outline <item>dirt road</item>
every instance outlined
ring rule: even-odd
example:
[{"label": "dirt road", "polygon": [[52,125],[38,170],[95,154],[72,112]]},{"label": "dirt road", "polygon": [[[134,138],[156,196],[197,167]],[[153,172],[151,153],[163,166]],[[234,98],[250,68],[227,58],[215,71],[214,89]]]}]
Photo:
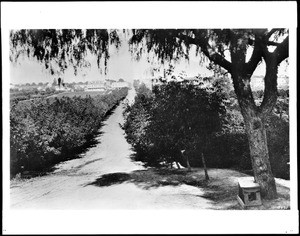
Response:
[{"label": "dirt road", "polygon": [[[132,153],[131,146],[127,142],[125,138],[124,133],[120,126],[124,121],[122,113],[124,109],[124,102],[122,102],[105,122],[101,130],[103,134],[96,138],[100,141],[98,145],[89,149],[86,153],[82,154],[82,158],[68,161],[58,164],[55,171],[48,175],[25,180],[13,180],[11,183],[11,200],[10,204],[12,209],[144,209],[181,208],[185,209],[196,208],[209,208],[211,204],[209,200],[200,197],[203,193],[202,189],[187,185],[173,186],[163,186],[155,188],[145,189],[133,183],[125,182],[111,186],[101,187],[90,184],[100,177],[104,174],[120,172],[128,172],[145,169],[142,165],[131,160],[130,156]],[[127,99],[132,102],[135,95],[135,90],[130,90]]]}]

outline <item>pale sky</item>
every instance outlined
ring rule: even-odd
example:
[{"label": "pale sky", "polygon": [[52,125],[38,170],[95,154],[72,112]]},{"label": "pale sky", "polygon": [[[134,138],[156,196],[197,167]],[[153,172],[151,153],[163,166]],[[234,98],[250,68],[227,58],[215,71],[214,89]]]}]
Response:
[{"label": "pale sky", "polygon": [[[73,68],[67,69],[64,74],[60,76],[66,82],[73,82],[103,80],[106,78],[117,80],[121,78],[131,83],[135,79],[143,80],[146,82],[152,77],[151,72],[151,64],[147,62],[146,55],[139,61],[135,61],[130,54],[128,45],[125,39],[123,37],[121,46],[118,51],[112,46],[110,50],[110,58],[108,62],[108,71],[107,75],[101,74],[97,66],[96,59],[97,58],[89,56],[89,60],[91,63],[91,67],[83,69],[75,77]],[[14,84],[27,83],[52,82],[54,78],[58,78],[58,75],[51,76],[48,70],[44,70],[44,64],[39,63],[34,59],[28,59],[25,56],[19,60],[17,64],[10,64],[10,83]],[[195,57],[195,53],[191,49],[189,62],[183,60],[176,65],[174,73],[177,74],[182,71],[186,72],[187,76],[195,76],[199,74],[203,76],[208,76],[213,74],[210,70],[206,69],[206,65],[199,64],[199,57]],[[265,68],[263,62],[256,70],[254,74],[257,75],[263,75],[265,71]],[[286,65],[282,65],[278,74],[285,74]],[[156,75],[162,75],[162,71]],[[167,69],[168,64],[164,65]]]}]

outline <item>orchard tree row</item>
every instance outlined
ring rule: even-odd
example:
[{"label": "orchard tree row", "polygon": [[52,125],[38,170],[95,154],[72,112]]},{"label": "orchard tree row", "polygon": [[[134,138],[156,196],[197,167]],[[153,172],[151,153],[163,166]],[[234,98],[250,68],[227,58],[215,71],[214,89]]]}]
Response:
[{"label": "orchard tree row", "polygon": [[76,153],[86,144],[90,141],[98,131],[104,118],[127,94],[127,88],[116,90],[107,95],[100,95],[92,97],[88,96],[84,98],[80,97],[69,97],[41,99],[36,99],[28,101],[14,102],[11,104],[10,117],[11,173],[12,176],[19,172],[28,171],[42,171],[54,164],[69,158],[74,158]]}]

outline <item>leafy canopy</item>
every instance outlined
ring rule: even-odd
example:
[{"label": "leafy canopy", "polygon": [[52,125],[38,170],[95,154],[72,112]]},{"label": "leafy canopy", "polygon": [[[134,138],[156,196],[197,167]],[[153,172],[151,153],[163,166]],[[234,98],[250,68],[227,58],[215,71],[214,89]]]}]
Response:
[{"label": "leafy canopy", "polygon": [[[251,75],[258,64],[264,57],[264,60],[272,47],[276,49],[271,54],[278,56],[278,64],[288,56],[288,30],[284,29],[140,29],[126,30],[90,29],[85,30],[79,29],[24,29],[20,30],[11,30],[10,35],[11,50],[10,57],[10,61],[16,61],[22,53],[30,57],[34,57],[45,64],[46,69],[50,70],[52,74],[55,73],[54,64],[58,65],[60,71],[64,71],[68,66],[74,66],[75,75],[79,67],[89,66],[88,53],[96,55],[99,68],[103,58],[104,69],[106,73],[109,56],[109,48],[113,45],[117,48],[119,48],[123,34],[129,35],[130,52],[139,60],[143,54],[153,55],[152,61],[154,58],[163,63],[167,61],[176,61],[183,58],[189,60],[191,48],[195,46],[196,56],[199,56],[200,62],[208,60],[218,65],[231,72],[233,55],[239,49],[252,47],[253,51],[251,58],[247,63],[243,61],[246,65],[248,71]],[[242,52],[246,55],[246,50]]]},{"label": "leafy canopy", "polygon": [[182,160],[181,154],[181,150],[185,150],[190,153],[195,153],[196,151],[205,149],[207,140],[212,134],[221,130],[224,116],[226,110],[223,101],[224,95],[215,89],[208,89],[197,87],[186,81],[184,82],[166,82],[160,85],[155,86],[151,95],[142,85],[137,91],[137,96],[133,105],[127,108],[126,121],[124,127],[128,141],[133,144],[137,153],[139,159],[150,165],[159,165],[165,163],[171,163],[176,160]]},{"label": "leafy canopy", "polygon": [[[206,59],[224,68],[230,73],[232,69],[232,56],[241,49],[244,57],[244,63],[251,74],[262,59],[266,57],[272,46],[277,48],[272,53],[278,57],[278,64],[287,57],[288,35],[288,30],[284,29],[203,29],[140,29],[138,30],[132,30],[133,35],[129,41],[129,44],[132,45],[132,52],[136,54],[138,58],[144,53],[148,53],[152,52],[161,62],[168,61],[177,60],[181,58],[189,59],[191,47],[196,47],[196,56],[200,55],[200,62]],[[251,59],[246,63],[245,59],[247,50],[250,46],[253,50]]]},{"label": "leafy canopy", "polygon": [[21,54],[25,54],[29,57],[34,57],[40,62],[44,64],[46,69],[50,70],[51,74],[54,74],[58,72],[64,72],[71,65],[74,69],[74,73],[77,74],[78,68],[90,66],[90,62],[87,59],[89,53],[96,56],[98,67],[101,65],[101,60],[103,60],[104,68],[106,69],[109,57],[109,49],[112,44],[117,48],[120,46],[120,39],[117,30],[95,29],[89,29],[85,30],[79,29],[23,29],[23,30],[10,31],[10,40],[11,46],[10,59],[12,62],[16,62]]}]

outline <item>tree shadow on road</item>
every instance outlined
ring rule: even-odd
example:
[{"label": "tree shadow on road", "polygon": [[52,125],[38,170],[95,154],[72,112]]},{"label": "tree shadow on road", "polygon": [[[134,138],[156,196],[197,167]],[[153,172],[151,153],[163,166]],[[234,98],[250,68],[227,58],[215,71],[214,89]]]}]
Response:
[{"label": "tree shadow on road", "polygon": [[85,186],[92,185],[100,187],[105,187],[124,183],[124,182],[136,184],[139,187],[145,189],[153,188],[157,188],[163,186],[177,186],[185,184],[197,187],[204,187],[207,185],[207,181],[203,178],[195,176],[190,172],[184,169],[179,170],[173,169],[167,169],[151,168],[144,170],[138,170],[128,173],[121,172],[105,174],[101,176],[94,181],[85,185]]},{"label": "tree shadow on road", "polygon": [[[121,172],[105,174],[84,186],[84,187],[89,186],[106,187],[126,183],[132,183],[145,190],[167,186],[172,186],[174,187],[182,185],[187,185],[200,188],[203,190],[203,194],[199,195],[193,195],[200,198],[205,198],[211,201],[212,207],[211,209],[228,210],[239,210],[244,209],[237,203],[236,196],[238,192],[236,178],[244,176],[244,174],[228,170],[215,169],[210,171],[210,181],[205,180],[205,176],[202,169],[195,169],[191,171],[184,169],[151,168],[145,170],[138,170],[127,173]],[[249,208],[249,210],[286,209],[290,209],[289,200],[289,191],[278,185],[279,198],[274,200],[263,200],[263,205],[261,206]]]},{"label": "tree shadow on road", "polygon": [[130,174],[126,173],[121,173],[121,172],[119,173],[114,173],[102,175],[102,176],[98,178],[94,181],[90,183],[85,185],[85,186],[92,185],[100,187],[104,187],[119,184],[121,184],[127,181],[131,180]]}]

